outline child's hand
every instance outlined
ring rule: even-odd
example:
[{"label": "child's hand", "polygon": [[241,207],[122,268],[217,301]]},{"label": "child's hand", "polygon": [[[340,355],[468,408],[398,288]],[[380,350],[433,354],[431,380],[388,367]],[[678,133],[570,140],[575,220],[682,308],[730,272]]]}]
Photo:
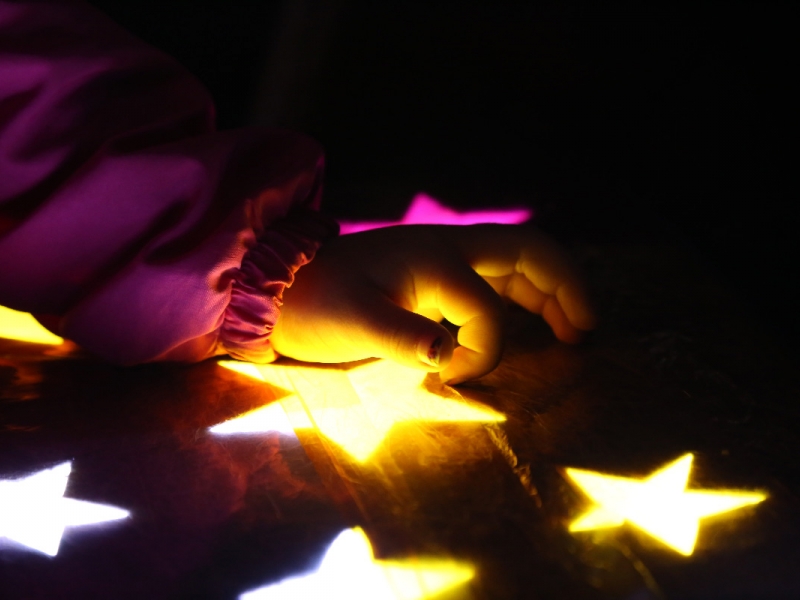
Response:
[{"label": "child's hand", "polygon": [[[501,358],[505,296],[530,311],[541,314],[559,339],[572,344],[580,340],[581,332],[594,328],[595,318],[579,274],[560,248],[544,235],[529,227],[494,225],[467,226],[399,226],[342,236],[322,247],[313,261],[299,270],[293,286],[285,290],[283,310],[270,338],[277,353],[305,361],[320,362],[346,362],[372,357],[386,358],[431,371],[441,371],[442,380],[453,384],[484,375],[496,367]],[[443,317],[459,327],[457,349],[449,332],[438,323]]]}]

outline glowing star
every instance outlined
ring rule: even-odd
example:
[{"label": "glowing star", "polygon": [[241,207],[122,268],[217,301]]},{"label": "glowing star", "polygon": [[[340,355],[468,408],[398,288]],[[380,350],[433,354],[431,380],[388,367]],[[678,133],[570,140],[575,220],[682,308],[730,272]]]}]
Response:
[{"label": "glowing star", "polygon": [[403,217],[398,221],[360,222],[340,222],[341,234],[347,234],[396,225],[427,224],[471,225],[481,223],[516,224],[522,223],[532,218],[533,212],[527,208],[514,208],[458,212],[443,205],[433,198],[423,193],[417,193]]},{"label": "glowing star", "polygon": [[71,463],[67,462],[55,467],[37,472],[25,478],[10,480],[0,480],[0,536],[53,557],[57,554],[62,536],[66,527],[82,526],[126,518],[130,513],[119,508],[63,497],[71,470]]},{"label": "glowing star", "polygon": [[304,366],[258,365],[224,360],[219,365],[290,391],[289,395],[275,402],[213,427],[209,431],[218,434],[253,433],[260,431],[287,431],[287,423],[290,430],[314,429],[339,445],[359,462],[367,461],[395,424],[418,422],[496,422],[505,420],[505,416],[488,408],[467,404],[455,390],[447,388],[453,398],[446,398],[428,391],[422,385],[427,373],[381,359],[345,370]]},{"label": "glowing star", "polygon": [[766,498],[765,494],[730,491],[703,491],[686,489],[693,459],[693,454],[687,454],[641,480],[608,475],[571,468],[565,470],[568,477],[597,505],[581,516],[569,526],[570,531],[583,531],[620,526],[627,521],[683,555],[691,555],[694,549],[698,533],[700,519],[761,502]]},{"label": "glowing star", "polygon": [[240,600],[294,600],[302,598],[329,598],[355,600],[425,600],[469,581],[474,577],[474,569],[468,565],[447,560],[430,560],[417,558],[407,561],[384,561],[374,559],[368,538],[360,528],[344,530],[331,544],[322,560],[318,570],[308,575],[287,579],[276,584],[248,592],[240,596]]},{"label": "glowing star", "polygon": [[[241,416],[212,427],[208,430],[215,434],[222,435],[251,434],[269,432],[275,432],[285,435],[294,435],[295,429],[289,419],[281,402],[276,402],[246,413]],[[313,424],[308,419],[299,429],[313,428]]]},{"label": "glowing star", "polygon": [[55,335],[42,326],[31,314],[17,311],[4,307],[0,306],[0,338],[13,339],[35,343],[54,345],[59,345],[63,343],[63,339]]}]

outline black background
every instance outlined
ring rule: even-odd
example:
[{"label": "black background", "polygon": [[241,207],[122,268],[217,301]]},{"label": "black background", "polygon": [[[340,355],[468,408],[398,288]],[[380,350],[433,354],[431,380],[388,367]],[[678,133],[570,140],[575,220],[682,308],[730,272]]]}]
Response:
[{"label": "black background", "polygon": [[724,277],[753,313],[794,354],[800,325],[795,257],[796,197],[793,120],[797,100],[790,95],[797,76],[795,29],[789,3],[730,3],[679,9],[663,2],[591,5],[463,0],[459,2],[381,2],[363,0],[206,3],[102,0],[93,2],[125,27],[175,57],[206,84],[217,102],[219,126],[281,125],[309,133],[325,145],[328,161],[326,208],[337,217],[397,217],[413,192],[424,189],[458,208],[527,203],[537,210],[539,223],[562,238],[590,242],[648,242],[657,231],[695,247],[698,257]]}]

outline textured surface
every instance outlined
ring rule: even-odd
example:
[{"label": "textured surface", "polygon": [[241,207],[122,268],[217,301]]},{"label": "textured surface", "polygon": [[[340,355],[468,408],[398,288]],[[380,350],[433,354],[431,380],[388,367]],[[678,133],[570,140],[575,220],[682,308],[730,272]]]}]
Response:
[{"label": "textured surface", "polygon": [[[596,288],[602,325],[586,343],[575,348],[557,344],[539,319],[511,309],[507,353],[497,372],[458,389],[466,400],[482,403],[507,416],[502,424],[406,423],[395,426],[369,461],[359,463],[315,430],[297,430],[298,437],[269,433],[224,438],[208,434],[208,427],[287,395],[286,391],[207,362],[188,367],[160,365],[126,369],[108,366],[68,346],[50,347],[0,339],[0,479],[9,479],[72,460],[67,496],[129,509],[131,518],[104,528],[67,529],[54,559],[13,545],[0,546],[0,596],[7,598],[229,598],[314,567],[341,529],[362,526],[379,559],[424,555],[469,562],[477,568],[476,578],[453,597],[477,599],[556,598],[767,598],[780,599],[800,596],[800,578],[794,569],[800,559],[800,451],[797,378],[726,292],[687,253],[668,246],[591,246],[574,248]],[[567,524],[587,507],[587,501],[566,482],[562,468],[570,466],[634,476],[647,473],[686,452],[696,453],[692,486],[765,490],[771,497],[761,505],[703,525],[695,554],[686,559],[627,527],[595,533],[569,534]],[[429,377],[428,390],[446,393]]]}]

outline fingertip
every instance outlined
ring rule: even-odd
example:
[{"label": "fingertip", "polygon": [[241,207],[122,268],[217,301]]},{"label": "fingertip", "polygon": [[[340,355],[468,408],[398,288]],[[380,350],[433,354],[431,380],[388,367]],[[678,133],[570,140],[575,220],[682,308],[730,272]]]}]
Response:
[{"label": "fingertip", "polygon": [[453,358],[449,366],[441,371],[440,375],[442,382],[448,385],[455,385],[484,376],[495,369],[498,365],[500,361],[500,354],[492,356],[472,350],[464,346],[460,346],[453,351]]},{"label": "fingertip", "polygon": [[432,372],[440,371],[448,365],[452,357],[454,344],[452,336],[444,326],[421,315],[409,311],[390,300],[377,290],[373,290],[370,294],[362,293],[356,303],[357,309],[353,320],[357,327],[350,330],[352,344],[360,348],[365,355],[380,358],[388,359],[403,365]]},{"label": "fingertip", "polygon": [[578,329],[572,328],[564,328],[556,334],[558,339],[563,342],[570,344],[577,344],[583,341],[584,335],[585,332]]},{"label": "fingertip", "polygon": [[591,307],[587,306],[584,310],[570,319],[571,324],[578,330],[582,332],[587,332],[596,329],[597,325],[597,316]]},{"label": "fingertip", "polygon": [[579,330],[588,331],[595,329],[597,325],[597,317],[593,305],[588,296],[583,286],[564,286],[557,292],[557,299],[564,313],[570,324]]},{"label": "fingertip", "polygon": [[454,346],[452,337],[446,330],[436,335],[425,335],[419,342],[417,346],[417,358],[424,368],[433,372],[441,371],[448,367],[452,358]]}]

